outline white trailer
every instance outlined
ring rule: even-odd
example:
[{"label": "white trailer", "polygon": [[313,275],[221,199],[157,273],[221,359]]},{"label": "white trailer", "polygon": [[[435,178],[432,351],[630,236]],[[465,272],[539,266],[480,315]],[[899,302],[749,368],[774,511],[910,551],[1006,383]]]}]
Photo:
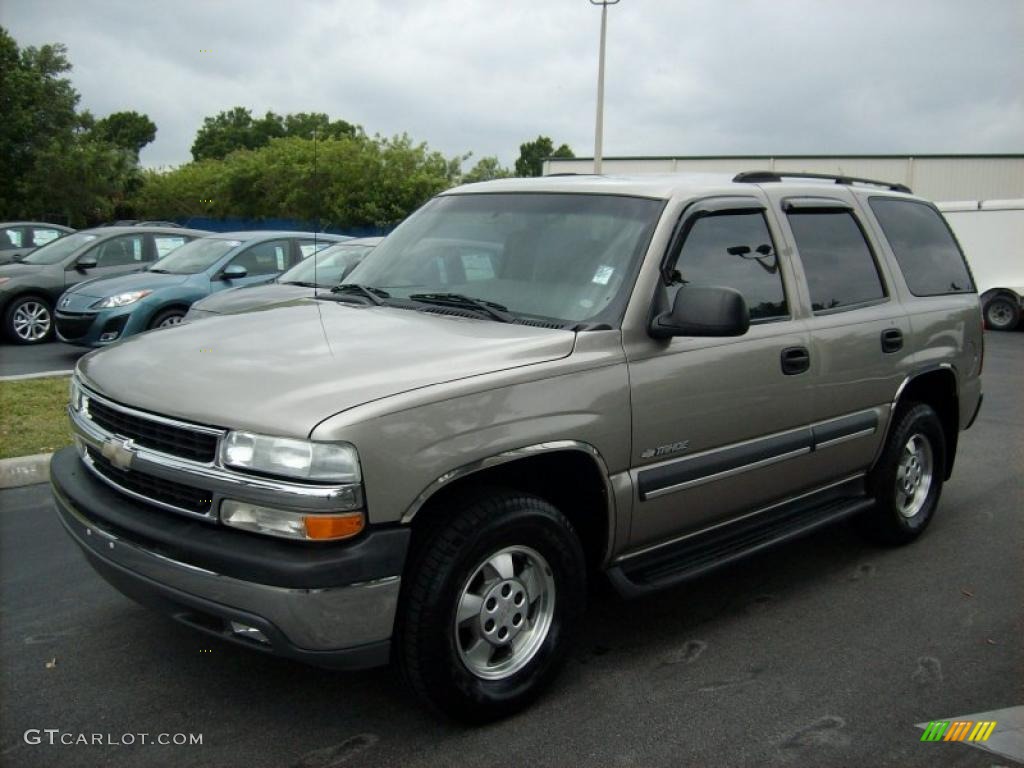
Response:
[{"label": "white trailer", "polygon": [[986,326],[995,330],[1012,330],[1018,325],[1024,306],[1024,199],[936,203],[954,232],[964,251],[972,271],[981,299]]}]

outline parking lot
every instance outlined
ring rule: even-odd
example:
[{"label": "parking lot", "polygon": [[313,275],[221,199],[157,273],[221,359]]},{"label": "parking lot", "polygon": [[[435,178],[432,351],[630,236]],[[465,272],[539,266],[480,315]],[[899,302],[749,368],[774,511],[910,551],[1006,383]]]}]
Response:
[{"label": "parking lot", "polygon": [[86,353],[89,349],[59,342],[54,342],[28,346],[20,346],[0,341],[0,376],[10,376],[41,373],[72,370],[79,357]]},{"label": "parking lot", "polygon": [[[0,491],[0,591],[3,607],[0,763],[12,766],[154,766],[172,764],[215,766],[530,765],[817,765],[986,766],[1007,764],[1006,759],[961,743],[922,743],[915,724],[1024,704],[1024,516],[1024,408],[1024,333],[988,334],[984,375],[986,401],[975,426],[962,437],[956,469],[930,531],[915,545],[893,551],[867,546],[846,526],[833,528],[686,585],[634,602],[622,601],[596,585],[584,631],[569,665],[549,694],[522,715],[484,728],[465,729],[429,715],[389,669],[348,675],[312,669],[214,641],[138,607],[109,587],[92,571],[59,526],[45,485]],[[27,744],[22,736],[30,728],[122,739],[122,734],[202,734],[202,745],[185,746]],[[53,360],[72,357],[52,344]]]}]

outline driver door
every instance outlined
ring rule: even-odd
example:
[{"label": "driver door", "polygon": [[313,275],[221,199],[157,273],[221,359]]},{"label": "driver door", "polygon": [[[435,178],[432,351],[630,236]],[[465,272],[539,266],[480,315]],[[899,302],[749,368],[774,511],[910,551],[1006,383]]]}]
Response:
[{"label": "driver door", "polygon": [[766,504],[814,482],[809,464],[811,399],[813,388],[809,333],[802,318],[794,274],[778,248],[783,242],[763,203],[756,198],[730,197],[699,201],[685,210],[663,269],[668,305],[685,286],[727,286],[743,294],[751,314],[751,327],[743,336],[722,338],[677,337],[664,341],[646,337],[629,342],[626,349],[632,393],[633,432],[631,470],[635,492],[630,547],[639,547],[693,532]]},{"label": "driver door", "polygon": [[103,241],[87,251],[79,257],[87,256],[96,257],[97,266],[87,269],[80,269],[73,263],[65,272],[65,286],[69,287],[85,280],[115,276],[137,271],[151,263],[147,255],[144,233],[133,233],[112,238]]}]

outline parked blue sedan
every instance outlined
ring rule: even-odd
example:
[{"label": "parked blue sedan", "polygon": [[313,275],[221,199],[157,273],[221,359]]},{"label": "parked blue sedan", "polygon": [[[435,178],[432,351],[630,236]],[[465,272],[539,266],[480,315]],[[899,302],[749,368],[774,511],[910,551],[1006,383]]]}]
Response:
[{"label": "parked blue sedan", "polygon": [[350,238],[340,236],[299,232],[250,231],[219,234],[198,239],[177,249],[143,272],[82,282],[63,294],[57,304],[55,315],[57,336],[63,341],[82,346],[99,347],[147,330],[174,325],[181,322],[193,302],[221,290],[268,281],[321,248]]}]

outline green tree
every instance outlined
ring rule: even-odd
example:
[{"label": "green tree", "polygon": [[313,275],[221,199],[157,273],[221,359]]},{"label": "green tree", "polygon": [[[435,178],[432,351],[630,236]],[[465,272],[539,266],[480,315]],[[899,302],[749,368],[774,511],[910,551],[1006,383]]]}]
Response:
[{"label": "green tree", "polygon": [[314,132],[319,139],[358,135],[362,129],[343,120],[331,121],[326,113],[298,113],[282,116],[268,110],[263,118],[254,118],[250,110],[239,105],[215,116],[206,118],[197,134],[191,149],[194,160],[222,159],[232,152],[241,149],[255,149],[269,145],[271,139],[284,137],[313,138]]},{"label": "green tree", "polygon": [[519,157],[515,163],[515,175],[521,177],[535,177],[543,174],[543,159],[550,157],[562,157],[571,158],[575,156],[570,147],[564,143],[555,150],[552,139],[545,136],[538,136],[535,140],[521,144]]},{"label": "green tree", "polygon": [[99,140],[131,152],[137,157],[141,149],[155,139],[157,129],[155,124],[145,115],[132,111],[114,112],[104,118],[97,121],[92,129],[94,137]]},{"label": "green tree", "polygon": [[480,159],[471,170],[462,177],[462,183],[470,183],[510,177],[513,173],[508,169],[503,167],[497,157],[493,156],[488,156]]},{"label": "green tree", "polygon": [[210,159],[189,163],[171,170],[145,172],[143,185],[131,202],[137,215],[149,218],[178,218],[196,216],[263,218],[289,218],[306,221],[318,219],[322,227],[387,227],[397,223],[435,194],[458,182],[462,157],[448,158],[403,134],[395,137],[368,137],[359,130],[353,135],[343,134],[316,140],[288,136],[271,139],[264,147],[235,150],[221,160]]},{"label": "green tree", "polygon": [[35,209],[27,209],[26,215],[57,215],[73,226],[79,227],[113,218],[124,205],[128,197],[139,184],[137,162],[131,153],[107,143],[91,140],[79,133],[68,139],[56,139],[36,154],[37,162],[22,180],[22,190],[27,200],[37,201]]},{"label": "green tree", "polygon": [[69,139],[77,124],[76,109],[79,97],[65,75],[71,68],[64,45],[46,45],[19,50],[17,43],[4,27],[0,27],[0,120],[0,203],[0,217],[9,218],[26,215],[41,208],[42,200],[26,200],[22,183],[40,161],[40,156],[57,139]]}]

